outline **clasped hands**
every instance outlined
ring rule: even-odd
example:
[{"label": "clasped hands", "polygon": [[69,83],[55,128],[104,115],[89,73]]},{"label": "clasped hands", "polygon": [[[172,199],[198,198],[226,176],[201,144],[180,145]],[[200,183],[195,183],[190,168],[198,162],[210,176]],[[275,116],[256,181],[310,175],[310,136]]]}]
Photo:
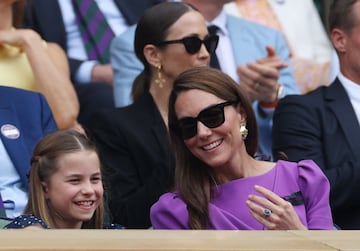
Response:
[{"label": "clasped hands", "polygon": [[237,71],[240,78],[240,82],[241,84],[248,94],[252,101],[257,100],[260,102],[269,103],[273,102],[277,99],[277,95],[280,85],[278,82],[280,75],[280,70],[288,66],[287,62],[283,61],[279,56],[277,56],[274,48],[270,46],[266,46],[267,56],[256,61],[245,65],[238,66]]}]

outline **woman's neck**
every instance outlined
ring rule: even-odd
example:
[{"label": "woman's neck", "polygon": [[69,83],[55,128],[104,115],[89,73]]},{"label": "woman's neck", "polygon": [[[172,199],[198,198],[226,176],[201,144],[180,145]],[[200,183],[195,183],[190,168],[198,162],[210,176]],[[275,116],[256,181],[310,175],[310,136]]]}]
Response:
[{"label": "woman's neck", "polygon": [[151,82],[150,89],[150,93],[152,96],[157,106],[166,125],[168,125],[168,105],[170,93],[172,89],[172,82],[174,82],[167,79],[166,79],[162,87],[159,86],[154,80]]},{"label": "woman's neck", "polygon": [[233,157],[230,164],[229,163],[222,168],[218,170],[218,176],[220,177],[222,183],[233,180],[261,175],[267,172],[272,169],[275,165],[275,163],[256,160],[248,154],[245,149],[245,152],[240,152],[239,155]]}]

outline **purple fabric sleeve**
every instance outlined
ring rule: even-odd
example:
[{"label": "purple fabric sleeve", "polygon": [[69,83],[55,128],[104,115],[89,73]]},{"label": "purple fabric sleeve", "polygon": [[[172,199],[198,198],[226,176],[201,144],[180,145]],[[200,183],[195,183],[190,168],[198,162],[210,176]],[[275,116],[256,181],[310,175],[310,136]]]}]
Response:
[{"label": "purple fabric sleeve", "polygon": [[188,222],[188,212],[185,203],[179,197],[177,193],[166,193],[160,197],[158,202],[154,204],[151,208],[150,213],[150,217],[152,225],[154,229],[189,229]]},{"label": "purple fabric sleeve", "polygon": [[308,225],[308,229],[316,230],[317,229],[333,229],[333,223],[329,201],[330,185],[328,180],[321,170],[314,161],[310,160],[303,160],[305,161],[300,161],[298,166],[299,170],[299,185],[303,195],[305,202],[307,223]]}]

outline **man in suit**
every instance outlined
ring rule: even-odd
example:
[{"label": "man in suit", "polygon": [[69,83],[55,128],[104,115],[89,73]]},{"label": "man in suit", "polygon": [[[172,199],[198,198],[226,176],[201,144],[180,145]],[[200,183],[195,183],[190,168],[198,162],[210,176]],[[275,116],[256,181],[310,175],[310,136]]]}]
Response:
[{"label": "man in suit", "polygon": [[[221,70],[227,73],[246,88],[253,101],[254,106],[258,120],[260,137],[259,151],[266,156],[271,156],[271,136],[272,118],[273,112],[278,100],[287,94],[293,94],[300,93],[296,85],[290,64],[289,52],[284,39],[280,33],[269,28],[235,17],[226,14],[222,6],[230,0],[215,1],[211,0],[184,0],[184,2],[191,4],[201,12],[209,24],[216,25],[220,28],[218,33],[220,40],[216,53],[219,60]],[[114,70],[114,85],[115,105],[119,107],[126,105],[132,102],[130,96],[133,81],[138,74],[142,71],[142,66],[136,57],[133,48],[133,41],[135,26],[133,26],[121,35],[116,37],[111,44],[111,59]]]},{"label": "man in suit", "polygon": [[27,176],[30,166],[30,160],[34,146],[43,136],[57,129],[56,124],[49,107],[45,99],[41,94],[16,88],[0,86],[0,180],[0,191],[4,204],[7,217],[12,218],[21,214],[27,202],[28,182]]},{"label": "man in suit", "polygon": [[[42,36],[44,40],[57,43],[66,51],[69,59],[72,80],[78,95],[80,104],[80,109],[79,122],[86,126],[88,119],[93,111],[114,106],[112,85],[113,77],[113,72],[110,63],[101,63],[97,60],[89,60],[84,48],[84,43],[82,40],[76,20],[77,16],[73,6],[72,0],[33,0],[28,3],[26,11],[25,22],[26,26],[35,30]],[[115,35],[119,35],[131,25],[135,23],[142,14],[145,9],[162,1],[160,0],[134,0],[130,1],[112,0],[96,0],[97,5],[104,15],[107,20],[110,27]]]},{"label": "man in suit", "polygon": [[320,166],[330,181],[331,187],[330,199],[334,222],[342,229],[360,229],[360,151],[360,70],[359,66],[360,44],[360,0],[335,0],[331,7],[329,18],[331,39],[339,58],[340,72],[334,82],[329,86],[319,88],[303,96],[288,96],[280,101],[274,115],[273,138],[273,152],[275,157],[282,152],[286,154],[287,158],[292,161],[299,161],[303,159],[312,159]]}]

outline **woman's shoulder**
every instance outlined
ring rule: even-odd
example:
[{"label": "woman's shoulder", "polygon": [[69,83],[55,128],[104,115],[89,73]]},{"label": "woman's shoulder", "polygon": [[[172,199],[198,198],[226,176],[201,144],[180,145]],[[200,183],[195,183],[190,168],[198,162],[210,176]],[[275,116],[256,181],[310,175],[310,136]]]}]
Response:
[{"label": "woman's shoulder", "polygon": [[277,162],[277,166],[282,168],[279,168],[280,172],[282,173],[289,178],[292,176],[296,179],[300,181],[303,185],[317,183],[323,183],[323,182],[327,183],[328,181],[325,175],[318,165],[312,160],[308,159],[306,160],[302,160],[298,162],[294,162],[286,161],[281,160]]},{"label": "woman's shoulder", "polygon": [[17,217],[13,219],[14,220],[3,228],[8,229],[19,229],[24,228],[35,225],[39,226],[45,229],[48,229],[48,227],[43,221],[41,218],[31,215],[21,215]]},{"label": "woman's shoulder", "polygon": [[294,171],[296,170],[300,172],[300,173],[303,172],[307,173],[308,172],[321,172],[321,170],[319,166],[312,160],[310,159],[305,159],[307,160],[303,160],[296,162],[295,162],[284,160],[280,160],[277,162],[277,166],[280,167],[286,167],[282,170],[285,171]]}]

